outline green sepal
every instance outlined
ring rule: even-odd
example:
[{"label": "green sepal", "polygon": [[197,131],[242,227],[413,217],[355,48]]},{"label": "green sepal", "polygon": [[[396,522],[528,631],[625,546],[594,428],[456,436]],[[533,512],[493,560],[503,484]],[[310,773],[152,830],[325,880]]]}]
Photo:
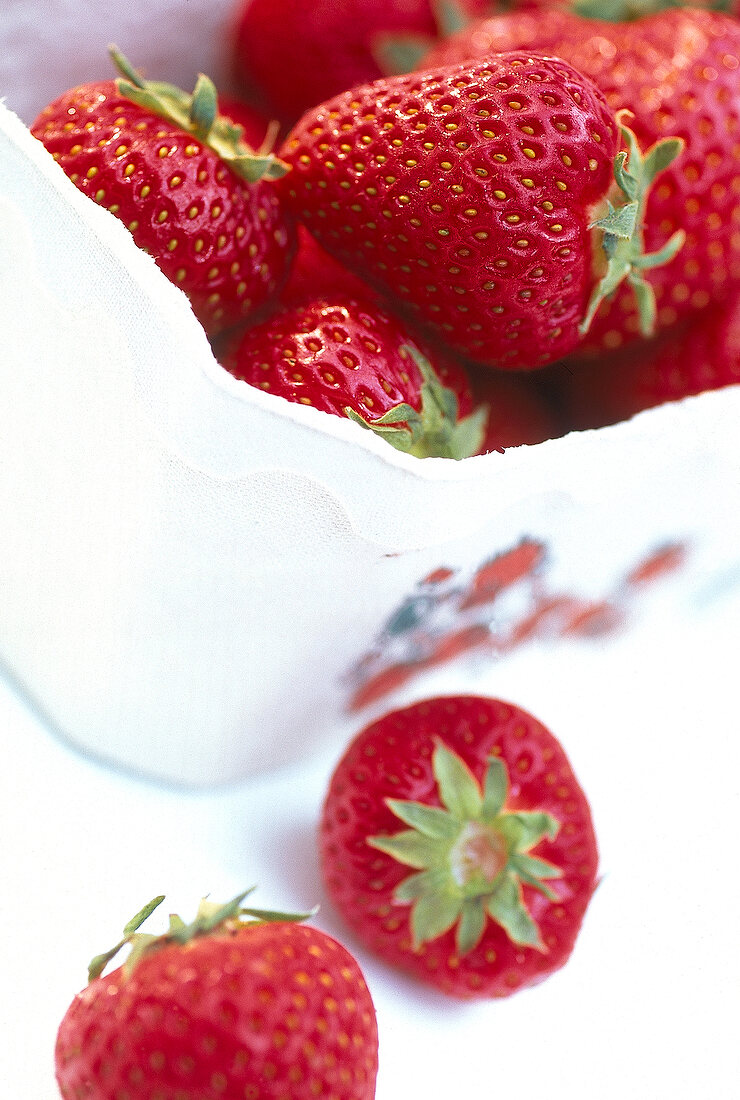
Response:
[{"label": "green sepal", "polygon": [[438,38],[448,38],[464,30],[471,23],[471,19],[463,5],[454,0],[431,0],[432,12],[437,26]]},{"label": "green sepal", "polygon": [[422,894],[412,906],[410,922],[413,944],[416,951],[423,944],[440,936],[451,929],[459,919],[463,905],[463,899],[454,895],[441,893],[443,894]]},{"label": "green sepal", "polygon": [[484,821],[493,821],[503,810],[508,792],[508,772],[504,763],[497,757],[493,756],[489,759],[484,780],[481,816]]},{"label": "green sepal", "polygon": [[125,925],[123,931],[123,937],[116,946],[94,957],[88,965],[88,981],[92,981],[100,975],[107,965],[138,930],[145,921],[165,899],[164,894],[154,898],[138,911]]},{"label": "green sepal", "polygon": [[394,35],[387,34],[377,36],[372,45],[372,54],[381,72],[388,76],[402,75],[418,68],[426,55],[434,46],[434,38],[418,35]]},{"label": "green sepal", "polygon": [[[402,902],[413,902],[425,895],[434,895],[443,890],[447,882],[448,874],[445,867],[420,871],[404,879],[397,887],[394,894],[397,901]],[[379,847],[375,843],[373,847]]]},{"label": "green sepal", "polygon": [[139,928],[164,900],[164,895],[159,896],[148,903],[125,925],[122,939],[111,949],[94,957],[88,967],[88,983],[99,978],[107,965],[125,945],[131,946],[123,968],[123,973],[126,978],[135,968],[143,957],[169,944],[183,945],[200,936],[207,935],[222,927],[245,924],[244,916],[257,923],[272,921],[284,921],[299,922],[308,919],[318,911],[318,907],[304,913],[288,913],[242,907],[242,902],[256,888],[252,887],[223,904],[214,903],[207,898],[201,899],[195,919],[188,925],[177,914],[170,914],[167,932],[160,935],[140,932]]},{"label": "green sepal", "polygon": [[[577,0],[572,9],[580,16],[600,21],[620,23],[634,21],[656,13],[682,6],[681,0]],[[731,14],[733,10],[732,0],[711,0],[702,7],[711,10]]]},{"label": "green sepal", "polygon": [[345,415],[356,423],[382,437],[397,449],[419,458],[440,457],[459,460],[479,453],[483,441],[488,409],[482,406],[466,418],[459,420],[459,402],[453,390],[443,385],[430,363],[417,349],[410,345],[403,345],[400,355],[412,358],[422,377],[420,392],[420,409],[416,409],[407,402],[400,403],[376,419],[366,419],[350,406],[344,408]]},{"label": "green sepal", "polygon": [[518,852],[526,851],[545,836],[553,840],[556,835],[560,824],[551,815],[541,812],[524,812],[520,811],[507,814],[503,816],[499,824],[500,829],[507,841],[511,850]]},{"label": "green sepal", "polygon": [[538,930],[523,900],[522,885],[530,886],[552,902],[559,898],[548,882],[563,877],[560,868],[528,851],[545,838],[555,839],[560,823],[548,812],[505,809],[510,784],[506,764],[495,754],[488,758],[482,788],[464,761],[440,740],[436,740],[432,761],[440,806],[389,798],[385,805],[409,828],[396,834],[369,837],[366,843],[415,871],[401,880],[393,892],[396,903],[410,906],[410,931],[416,948],[455,927],[456,948],[462,956],[479,944],[489,918],[501,926],[513,942],[543,950]]},{"label": "green sepal", "polygon": [[412,829],[392,836],[377,836],[368,838],[368,843],[373,847],[393,857],[396,861],[413,868],[424,869],[434,867],[439,857],[439,846],[436,840]]},{"label": "green sepal", "polygon": [[189,94],[167,82],[145,80],[117,48],[111,44],[109,51],[112,61],[122,76],[116,82],[118,93],[143,109],[167,120],[199,140],[210,148],[239,176],[251,184],[263,179],[274,180],[286,174],[289,166],[265,149],[255,152],[243,139],[243,129],[218,113],[218,98],[216,89],[209,77],[199,73],[193,93]]},{"label": "green sepal", "polygon": [[514,944],[538,948],[542,946],[538,928],[525,906],[521,894],[521,888],[514,873],[506,873],[501,878],[496,890],[486,901],[486,907],[491,917],[502,926]]},{"label": "green sepal", "polygon": [[470,24],[471,20],[464,7],[455,0],[431,0],[432,13],[436,24],[436,35],[410,34],[379,34],[372,40],[371,51],[378,67],[384,75],[390,76],[408,73],[420,67],[425,57],[440,39],[446,39],[461,31]]},{"label": "green sepal", "polygon": [[456,947],[461,956],[467,954],[477,946],[484,934],[486,922],[486,909],[483,898],[475,897],[465,901],[462,908],[459,922],[456,931]]},{"label": "green sepal", "polygon": [[438,742],[433,757],[433,770],[438,786],[440,799],[449,812],[457,821],[478,820],[481,814],[483,799],[480,788],[471,771],[459,756],[446,747],[442,742]]},{"label": "green sepal", "polygon": [[627,148],[618,152],[614,161],[614,180],[625,199],[616,205],[607,199],[607,214],[591,222],[589,229],[602,233],[601,245],[606,261],[606,269],[592,290],[579,330],[581,337],[586,335],[602,302],[613,294],[622,283],[627,282],[635,295],[641,334],[647,338],[654,334],[657,312],[653,287],[640,272],[668,263],[675,256],[686,240],[682,230],[676,231],[662,249],[645,254],[643,235],[645,211],[650,189],[657,176],[672,164],[685,147],[683,139],[675,137],[660,139],[643,154],[635,134],[622,120],[631,112],[623,110],[616,113],[621,135]]},{"label": "green sepal", "polygon": [[414,802],[387,799],[386,804],[401,821],[429,837],[455,839],[459,833],[460,827],[458,823],[452,819],[447,811],[436,807]]}]

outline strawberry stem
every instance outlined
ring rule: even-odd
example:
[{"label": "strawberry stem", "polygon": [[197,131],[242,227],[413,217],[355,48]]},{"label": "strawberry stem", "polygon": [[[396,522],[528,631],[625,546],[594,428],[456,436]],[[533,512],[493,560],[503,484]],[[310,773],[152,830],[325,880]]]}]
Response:
[{"label": "strawberry stem", "polygon": [[397,449],[420,458],[441,457],[459,460],[478,453],[481,447],[488,413],[487,407],[481,407],[463,420],[458,419],[459,405],[456,393],[443,384],[428,360],[412,345],[403,345],[401,355],[412,359],[420,372],[422,379],[419,410],[407,403],[397,405],[380,417],[369,421],[349,406],[344,410],[347,417],[385,439]]},{"label": "strawberry stem", "polygon": [[623,118],[631,113],[623,109],[616,116],[626,148],[616,155],[614,163],[614,179],[625,200],[615,206],[607,200],[607,213],[588,226],[603,233],[601,244],[606,261],[606,270],[592,291],[579,331],[582,336],[586,334],[603,300],[611,296],[623,282],[627,282],[634,292],[637,304],[641,335],[647,337],[654,335],[656,316],[655,292],[643,272],[666,263],[675,257],[685,241],[684,230],[677,230],[660,250],[645,254],[643,235],[645,209],[650,189],[656,177],[674,162],[685,146],[681,138],[660,139],[643,155],[633,131],[623,123]]},{"label": "strawberry stem", "polygon": [[243,129],[218,113],[218,92],[209,77],[199,73],[192,95],[171,84],[145,80],[118,48],[111,44],[109,51],[112,60],[121,76],[116,82],[118,93],[142,108],[167,120],[198,139],[214,151],[238,175],[251,184],[263,179],[274,180],[286,174],[288,166],[265,147],[256,152],[243,141]]},{"label": "strawberry stem", "polygon": [[148,903],[125,925],[122,938],[114,947],[94,957],[88,968],[88,981],[91,982],[100,977],[108,963],[127,945],[132,948],[124,966],[124,974],[128,976],[144,956],[169,944],[183,945],[200,936],[205,936],[221,928],[239,927],[249,922],[241,919],[245,917],[254,922],[301,922],[315,915],[317,907],[305,913],[291,913],[243,907],[242,902],[256,887],[251,887],[224,904],[215,903],[206,898],[201,899],[195,919],[188,925],[176,914],[170,914],[168,930],[160,935],[139,932],[140,927],[164,900],[164,895],[158,896]]},{"label": "strawberry stem", "polygon": [[528,852],[545,837],[554,838],[560,825],[549,813],[505,810],[509,784],[507,765],[495,755],[489,758],[482,788],[460,757],[438,739],[432,760],[441,808],[411,801],[386,799],[387,806],[409,829],[394,835],[369,837],[367,843],[417,872],[399,882],[394,900],[411,905],[410,926],[415,949],[455,927],[456,947],[462,956],[479,944],[489,918],[499,925],[514,943],[545,951],[537,926],[527,908],[522,893],[522,884],[532,887],[552,901],[558,898],[546,880],[562,877],[560,869]]}]

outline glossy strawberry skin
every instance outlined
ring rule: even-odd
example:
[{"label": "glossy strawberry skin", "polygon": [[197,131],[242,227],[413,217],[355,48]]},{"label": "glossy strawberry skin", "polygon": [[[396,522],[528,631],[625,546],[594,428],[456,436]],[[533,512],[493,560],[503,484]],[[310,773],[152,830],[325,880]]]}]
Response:
[{"label": "glossy strawberry skin", "polygon": [[[287,307],[261,325],[248,329],[234,350],[223,358],[223,365],[236,377],[295,403],[306,404],[341,417],[349,405],[365,419],[376,419],[404,401],[418,409],[422,377],[411,359],[401,354],[403,346],[416,343],[405,328],[367,292],[363,297],[327,290],[323,297]],[[467,416],[474,408],[467,372],[451,360],[435,358],[434,367],[443,384],[453,390],[458,398],[460,415]]]},{"label": "glossy strawberry skin", "polygon": [[593,361],[574,361],[558,367],[570,427],[582,429],[600,427],[627,419],[643,410],[704,392],[740,383],[740,293],[727,302],[715,303],[653,341],[621,350]]},{"label": "glossy strawberry skin", "polygon": [[280,154],[294,169],[280,184],[286,200],[326,250],[393,300],[393,304],[460,354],[475,361],[510,369],[532,369],[563,356],[579,342],[578,330],[593,283],[589,226],[595,206],[609,190],[617,141],[615,121],[599,92],[566,64],[525,54],[509,54],[480,65],[426,71],[357,88],[306,114],[287,139]]},{"label": "glossy strawberry skin", "polygon": [[91,1100],[155,1100],[219,1100],[223,1097],[251,1097],[301,1100],[308,1095],[335,1096],[340,1100],[372,1100],[377,1070],[377,1028],[373,1003],[357,963],[339,943],[310,926],[282,922],[250,925],[238,931],[221,931],[185,944],[167,946],[140,961],[127,978],[121,969],[92,982],[75,998],[59,1028],[56,1046],[57,1080],[64,1100],[85,1096]]},{"label": "glossy strawberry skin", "polygon": [[[385,39],[400,36],[432,41],[438,32],[430,0],[373,0],[333,0],[329,3],[312,0],[247,0],[238,11],[233,32],[236,74],[254,94],[261,96],[273,113],[292,123],[307,109],[355,85],[372,81],[384,75],[374,48]],[[490,6],[487,0],[462,0],[459,6],[473,18],[484,15]]]},{"label": "glossy strawberry skin", "polygon": [[81,191],[116,215],[129,228],[137,245],[151,254],[164,274],[188,295],[196,315],[211,336],[266,308],[276,297],[287,276],[294,246],[294,231],[271,182],[249,184],[237,177],[215,152],[176,125],[142,109],[118,93],[115,82],[107,81],[73,88],[44,109],[30,128]]},{"label": "glossy strawberry skin", "polygon": [[[657,180],[648,200],[645,244],[648,251],[659,249],[676,229],[684,228],[687,240],[676,258],[648,273],[657,297],[659,328],[668,328],[683,316],[726,294],[740,277],[740,20],[717,12],[677,7],[633,22],[615,23],[586,19],[562,10],[505,14],[479,22],[437,47],[423,64],[449,64],[481,59],[492,53],[524,47],[560,56],[599,86],[612,110],[627,108],[634,112],[630,123],[643,149],[662,137],[679,136],[687,143],[684,152]],[[611,301],[601,304],[583,349],[614,349],[639,335],[634,296],[622,286]]]},{"label": "glossy strawberry skin", "polygon": [[[321,866],[326,888],[334,904],[365,945],[393,965],[455,997],[465,999],[504,997],[541,981],[564,964],[570,955],[596,881],[598,855],[589,806],[559,743],[535,718],[510,703],[470,696],[426,700],[380,718],[355,737],[333,774],[323,809],[320,833]],[[451,930],[416,951],[412,948],[407,907],[395,902],[392,894],[409,869],[367,844],[368,837],[398,833],[400,823],[386,804],[386,798],[440,806],[431,763],[436,738],[458,755],[481,781],[489,754],[499,755],[508,765],[511,785],[508,801],[510,808],[550,812],[561,824],[556,840],[542,840],[534,854],[562,868],[563,877],[556,881],[557,903],[525,885],[524,898],[539,928],[546,951],[514,945],[500,926],[489,920],[479,945],[460,957]]]}]

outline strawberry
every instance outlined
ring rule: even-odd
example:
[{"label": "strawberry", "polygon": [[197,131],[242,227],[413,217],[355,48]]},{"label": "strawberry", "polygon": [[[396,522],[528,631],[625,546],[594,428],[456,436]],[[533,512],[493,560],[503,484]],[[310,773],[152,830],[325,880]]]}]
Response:
[{"label": "strawberry", "polygon": [[274,142],[277,137],[279,126],[262,113],[257,107],[239,98],[219,94],[218,99],[218,111],[219,115],[228,119],[232,124],[241,128],[241,140],[251,149],[266,153],[272,152]]},{"label": "strawberry", "polygon": [[740,383],[740,292],[728,303],[715,303],[654,340],[609,354],[594,362],[583,360],[565,363],[558,367],[570,424],[576,428],[595,428],[625,420],[640,411],[702,392]]},{"label": "strawberry", "polygon": [[[485,364],[512,369],[531,369],[565,356],[581,341],[582,331],[604,292],[619,278],[628,278],[650,327],[650,288],[641,271],[666,256],[645,256],[642,250],[642,210],[652,179],[681,148],[678,142],[664,141],[641,155],[632,141],[628,166],[618,149],[619,125],[599,91],[564,61],[513,52],[477,64],[434,69],[358,87],[308,112],[287,137],[280,154],[293,170],[278,184],[288,203],[324,247],[460,355]],[[623,190],[622,201],[615,197],[615,175]],[[681,246],[677,235],[666,252]]]},{"label": "strawberry", "polygon": [[329,895],[363,943],[387,961],[457,998],[502,997],[539,982],[563,965],[569,957],[596,882],[597,850],[588,803],[557,740],[539,721],[516,706],[493,699],[459,696],[422,701],[379,718],[353,740],[332,776],[322,814],[320,840],[322,873]]},{"label": "strawberry", "polygon": [[348,270],[323,249],[303,225],[297,224],[297,249],[288,280],[280,295],[280,302],[285,305],[293,305],[340,291],[346,295],[367,297],[369,288],[362,280]]},{"label": "strawberry", "polygon": [[474,412],[467,373],[453,361],[438,361],[434,370],[400,323],[367,293],[362,297],[338,291],[286,308],[262,324],[247,330],[236,346],[224,354],[222,364],[236,377],[293,402],[305,404],[335,415],[347,416],[387,439],[395,447],[419,457],[463,458],[478,451],[482,438],[484,410]]},{"label": "strawberry", "polygon": [[388,72],[389,52],[394,53],[393,63],[399,64],[394,46],[398,39],[405,52],[411,47],[411,58],[416,59],[415,48],[429,48],[439,33],[446,33],[469,19],[485,15],[491,7],[489,0],[379,0],[334,0],[318,3],[314,0],[245,0],[238,9],[233,30],[235,74],[242,84],[268,104],[268,110],[292,124],[306,109],[357,84],[373,81]]},{"label": "strawberry", "polygon": [[488,412],[481,452],[502,451],[508,448],[523,445],[532,445],[564,434],[558,417],[539,388],[534,385],[530,375],[513,375],[506,372],[481,370],[472,375],[473,392],[476,403],[485,406]]},{"label": "strawberry", "polygon": [[[479,63],[493,53],[524,47],[558,55],[598,85],[612,109],[628,108],[633,114],[630,126],[643,148],[671,134],[680,137],[685,145],[683,155],[667,168],[649,197],[644,244],[648,251],[660,250],[668,237],[681,230],[686,240],[676,259],[654,268],[648,277],[656,298],[658,328],[669,327],[683,316],[726,294],[740,279],[740,21],[730,16],[703,10],[675,8],[629,23],[601,22],[560,10],[502,15],[474,24],[434,50],[423,64]],[[584,347],[613,349],[638,336],[640,326],[635,299],[625,284],[598,313]]]},{"label": "strawberry", "polygon": [[216,92],[210,80],[201,76],[191,97],[172,86],[144,81],[115,50],[112,57],[124,75],[120,80],[86,84],[65,93],[42,111],[31,128],[77,187],[124,222],[138,246],[150,253],[166,276],[187,294],[195,312],[208,334],[215,334],[260,311],[275,299],[288,274],[293,248],[293,229],[270,180],[284,170],[273,154],[256,154],[241,141],[241,129],[218,114]]},{"label": "strawberry", "polygon": [[[136,931],[163,898],[156,898],[127,924],[122,942],[91,963],[89,985],[75,997],[59,1028],[56,1045],[56,1073],[63,1100],[218,1100],[222,1097],[300,1100],[307,1096],[330,1096],[342,1100],[371,1100],[375,1091],[378,1040],[374,1006],[358,964],[341,945],[317,929],[297,923],[298,917],[240,908],[245,894],[223,907],[205,901],[189,926],[173,916],[167,933],[156,937]],[[135,945],[124,966],[103,976],[108,961],[129,941]]]}]

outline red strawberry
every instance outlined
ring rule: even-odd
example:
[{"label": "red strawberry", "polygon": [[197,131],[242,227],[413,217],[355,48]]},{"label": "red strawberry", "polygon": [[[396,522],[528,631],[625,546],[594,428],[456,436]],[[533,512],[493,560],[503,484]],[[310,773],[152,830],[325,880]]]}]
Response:
[{"label": "red strawberry", "polygon": [[137,245],[151,254],[166,276],[185,291],[199,320],[211,335],[263,309],[278,293],[287,276],[293,251],[293,230],[270,179],[284,171],[274,156],[255,154],[240,141],[240,130],[217,114],[216,92],[208,78],[201,77],[192,98],[169,85],[144,82],[117,53],[113,56],[127,79],[88,84],[72,89],[43,110],[31,128],[79,189],[116,215],[129,228]]},{"label": "red strawberry", "polygon": [[280,302],[286,305],[293,305],[339,292],[351,296],[367,297],[369,289],[364,282],[348,270],[323,249],[303,225],[297,224],[297,249],[288,280],[280,296]]},{"label": "red strawberry", "polygon": [[266,100],[269,110],[291,123],[310,107],[357,84],[373,81],[386,73],[386,47],[398,38],[423,50],[434,42],[440,30],[445,31],[461,18],[481,17],[491,9],[489,0],[406,0],[402,4],[394,0],[322,0],[248,0],[239,7],[234,30],[236,74],[253,93]]},{"label": "red strawberry", "polygon": [[530,382],[530,376],[515,376],[501,372],[480,370],[473,375],[473,390],[476,401],[488,409],[485,434],[481,448],[481,452],[502,451],[511,447],[536,444],[545,440],[564,434],[558,416],[545,399],[540,389]]},{"label": "red strawberry", "polygon": [[331,898],[364,943],[384,959],[459,998],[502,997],[540,981],[567,962],[596,882],[597,850],[588,803],[557,740],[534,718],[516,706],[491,699],[462,696],[427,700],[383,716],[357,736],[334,771],[323,811],[320,842],[323,877]]},{"label": "red strawberry", "polygon": [[[75,997],[60,1026],[56,1046],[56,1073],[63,1100],[165,1100],[218,1100],[222,1097],[302,1099],[307,1096],[331,1096],[341,1100],[372,1100],[377,1070],[377,1026],[371,997],[357,963],[342,946],[318,930],[295,922],[298,918],[240,908],[243,895],[222,908],[204,901],[192,925],[171,916],[169,932],[154,937],[135,931],[163,898],[156,899],[127,925],[120,945],[91,963],[90,984]],[[110,958],[129,940],[135,946],[124,966],[105,976],[99,976]],[[244,922],[241,914],[258,918]]]},{"label": "red strawberry", "polygon": [[[641,213],[651,180],[680,145],[669,141],[641,156],[631,150],[628,172],[618,156],[618,124],[598,90],[564,61],[513,52],[475,65],[435,69],[361,86],[307,113],[285,141],[281,155],[293,170],[279,185],[296,214],[330,253],[389,297],[412,318],[464,357],[503,368],[530,369],[563,357],[581,341],[580,325],[604,289],[600,281],[610,250],[609,273],[628,277],[648,314],[649,288],[642,278]],[[625,188],[624,202],[608,213],[616,173]]]},{"label": "red strawberry", "polygon": [[[688,312],[704,306],[740,280],[740,22],[736,18],[709,11],[677,8],[629,23],[601,22],[558,10],[502,15],[476,24],[450,39],[426,58],[424,64],[479,63],[491,54],[524,47],[558,55],[588,77],[601,89],[612,109],[629,108],[633,115],[630,125],[643,148],[668,135],[680,136],[686,144],[682,156],[666,169],[648,198],[645,244],[647,251],[660,250],[671,235],[681,229],[686,235],[684,246],[674,260],[653,269],[648,277],[657,299],[658,327],[668,327]],[[635,300],[626,284],[599,310],[586,343],[590,347],[614,348],[637,335],[640,327]]]},{"label": "red strawberry", "polygon": [[740,293],[728,303],[716,303],[654,340],[610,354],[595,361],[566,362],[558,368],[570,424],[576,428],[595,428],[625,420],[642,410],[710,390],[740,383]]},{"label": "red strawberry", "polygon": [[347,416],[383,436],[397,448],[420,457],[462,458],[479,451],[485,411],[474,413],[468,378],[463,368],[451,361],[437,361],[435,371],[398,321],[381,307],[371,295],[351,296],[339,291],[287,308],[260,325],[246,331],[238,344],[221,358],[224,366],[236,377],[293,402],[305,404],[338,416]]},{"label": "red strawberry", "polygon": [[278,134],[279,126],[271,121],[266,115],[253,105],[241,99],[229,96],[218,95],[218,113],[242,129],[241,140],[251,149],[266,153],[271,153]]}]

